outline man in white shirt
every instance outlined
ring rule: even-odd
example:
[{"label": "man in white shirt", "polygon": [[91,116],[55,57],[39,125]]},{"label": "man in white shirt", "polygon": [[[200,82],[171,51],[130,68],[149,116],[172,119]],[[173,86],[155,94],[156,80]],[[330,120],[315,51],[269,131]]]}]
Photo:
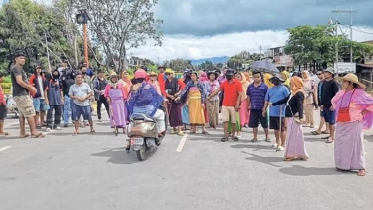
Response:
[{"label": "man in white shirt", "polygon": [[95,133],[95,131],[93,127],[93,123],[91,115],[91,112],[90,99],[92,95],[92,90],[89,86],[89,85],[83,82],[83,75],[81,74],[77,74],[75,79],[76,83],[70,87],[69,92],[69,96],[73,101],[72,114],[72,118],[74,122],[75,130],[75,131],[73,135],[78,135],[79,133],[79,120],[83,115],[83,119],[88,121],[90,126],[91,133]]}]

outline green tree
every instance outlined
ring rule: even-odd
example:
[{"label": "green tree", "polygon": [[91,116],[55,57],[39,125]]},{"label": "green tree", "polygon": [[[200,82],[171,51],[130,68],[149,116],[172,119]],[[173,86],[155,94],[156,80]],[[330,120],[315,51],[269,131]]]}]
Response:
[{"label": "green tree", "polygon": [[66,18],[54,7],[43,6],[29,0],[12,0],[9,4],[5,4],[0,10],[0,36],[1,40],[0,45],[0,62],[6,62],[11,60],[12,55],[15,51],[22,50],[28,54],[28,66],[32,66],[36,64],[47,66],[48,61],[47,52],[49,52],[49,58],[52,68],[60,63],[62,57],[70,58],[71,64],[74,65],[75,63],[74,49],[68,39],[67,27],[74,28],[74,24],[66,22]]},{"label": "green tree", "polygon": [[287,29],[290,35],[285,47],[285,53],[293,56],[294,64],[297,65],[312,63],[320,64],[325,67],[328,65],[333,64],[336,60],[336,43],[340,46],[338,49],[338,61],[349,61],[350,45],[353,49],[353,60],[355,61],[363,56],[372,55],[373,47],[365,44],[348,40],[344,35],[335,36],[334,33],[333,28],[326,26],[313,26],[305,25]]},{"label": "green tree", "polygon": [[186,69],[190,69],[194,70],[194,66],[192,65],[190,60],[187,60],[179,58],[177,59],[172,59],[168,61],[164,61],[163,64],[165,66],[170,68],[175,71],[184,71]]}]

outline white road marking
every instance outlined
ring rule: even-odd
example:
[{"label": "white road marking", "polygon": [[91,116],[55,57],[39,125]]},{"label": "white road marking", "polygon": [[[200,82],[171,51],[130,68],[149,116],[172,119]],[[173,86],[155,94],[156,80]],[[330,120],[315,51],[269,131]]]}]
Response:
[{"label": "white road marking", "polygon": [[[3,127],[8,127],[19,124],[19,122],[16,122],[14,123],[7,124]],[[6,122],[6,121],[5,120],[5,122]]]},{"label": "white road marking", "polygon": [[0,152],[4,151],[8,149],[12,148],[12,146],[4,146],[6,147],[1,147],[0,150]]},{"label": "white road marking", "polygon": [[177,152],[181,152],[186,142],[188,135],[189,134],[185,134],[182,138],[176,150]]}]

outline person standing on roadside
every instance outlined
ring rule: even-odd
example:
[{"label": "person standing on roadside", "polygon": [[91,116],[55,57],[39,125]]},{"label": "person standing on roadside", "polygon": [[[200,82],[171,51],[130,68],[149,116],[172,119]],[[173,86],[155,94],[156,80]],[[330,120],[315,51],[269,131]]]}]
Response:
[{"label": "person standing on roadside", "polygon": [[[329,128],[329,124],[325,122],[324,113],[324,112],[321,108],[320,111],[320,121],[318,130],[311,132],[311,134],[316,135],[324,134],[328,134],[330,133]],[[323,86],[324,80],[324,73],[322,69],[319,69],[316,74],[319,80],[320,81],[316,83],[316,87],[317,103],[320,108],[321,105],[321,91]],[[326,128],[325,131],[321,131],[324,125],[324,123]]]},{"label": "person standing on roadside", "polygon": [[321,90],[321,99],[320,108],[323,110],[325,122],[329,124],[330,136],[324,138],[322,139],[326,139],[325,143],[333,143],[335,138],[335,111],[332,107],[332,98],[336,95],[339,90],[338,85],[334,78],[334,69],[332,68],[327,68],[324,72],[324,81]]},{"label": "person standing on roadside", "polygon": [[45,102],[45,97],[44,92],[46,88],[46,83],[47,83],[46,79],[43,74],[41,66],[37,66],[35,70],[35,73],[31,76],[29,80],[29,84],[36,88],[38,93],[32,94],[33,100],[33,105],[36,112],[35,119],[35,123],[37,124],[37,128],[39,128],[39,129],[43,126],[47,110],[49,109],[49,107]]},{"label": "person standing on roadside", "polygon": [[90,132],[91,134],[95,133],[95,131],[93,127],[93,123],[91,114],[91,110],[90,103],[89,101],[92,95],[92,91],[89,86],[88,84],[84,83],[83,75],[81,74],[77,74],[76,77],[76,83],[70,87],[69,92],[69,96],[73,101],[73,113],[72,118],[74,122],[75,132],[72,134],[75,136],[79,134],[79,121],[82,116],[84,118],[83,119],[88,121],[90,126]]},{"label": "person standing on roadside", "polygon": [[2,84],[4,80],[4,74],[0,72],[0,136],[6,136],[10,134],[4,131],[4,121],[6,117],[7,113],[7,110],[5,96],[1,86],[1,82]]},{"label": "person standing on roadside", "polygon": [[[270,129],[274,130],[276,141],[277,142],[271,146],[277,150],[275,151],[283,151],[285,146],[286,135],[285,106],[278,105],[276,106],[270,106],[269,109],[270,125]],[[277,76],[273,76],[269,81],[273,84],[273,87],[268,90],[265,99],[265,103],[262,112],[263,117],[265,117],[267,113],[267,107],[273,103],[277,102],[282,99],[288,96],[290,93],[289,89],[282,84],[284,81]]]},{"label": "person standing on roadside", "polygon": [[236,113],[240,110],[241,102],[241,95],[243,90],[241,82],[234,79],[235,71],[230,69],[226,71],[225,76],[226,81],[221,84],[220,88],[216,90],[205,99],[209,100],[219,93],[221,90],[223,93],[223,98],[221,111],[222,115],[222,119],[224,127],[224,136],[220,141],[224,142],[228,141],[228,137],[229,135],[228,130],[229,122],[233,123],[232,124],[232,138],[235,142],[239,140],[237,136],[235,135],[236,131],[237,116]]},{"label": "person standing on roadside", "polygon": [[259,123],[260,123],[265,133],[265,141],[269,142],[270,141],[269,136],[268,126],[268,122],[267,118],[262,115],[262,110],[264,106],[265,102],[265,97],[268,90],[268,88],[262,81],[262,76],[261,72],[257,71],[256,70],[253,74],[253,78],[254,82],[248,86],[246,93],[247,97],[247,108],[250,112],[249,125],[250,128],[253,128],[253,133],[254,137],[251,141],[254,143],[258,141],[257,134],[258,136],[258,129]]},{"label": "person standing on roadside", "polygon": [[304,92],[306,93],[305,97],[305,101],[306,103],[304,107],[305,116],[305,120],[307,124],[304,126],[309,126],[310,128],[314,128],[314,101],[315,95],[316,93],[314,80],[311,78],[310,73],[306,70],[302,72],[302,76],[304,84]]},{"label": "person standing on roadside", "polygon": [[[100,123],[102,118],[101,113],[101,107],[103,103],[108,114],[111,112],[110,111],[108,103],[105,97],[104,96],[104,92],[106,87],[108,83],[106,79],[104,78],[104,74],[102,70],[98,70],[98,74],[97,77],[93,83],[94,91],[94,95],[97,102],[97,112],[98,120]],[[109,114],[109,118],[110,120],[110,116]]]},{"label": "person standing on roadside", "polygon": [[26,74],[23,69],[26,59],[24,53],[19,53],[15,55],[15,64],[11,68],[11,78],[13,90],[13,95],[15,103],[16,103],[19,114],[20,130],[20,138],[24,138],[30,135],[26,133],[25,126],[25,119],[27,118],[28,123],[31,131],[31,138],[43,138],[44,136],[43,134],[37,131],[36,125],[35,118],[34,118],[36,114],[33,105],[33,101],[29,93],[33,94],[37,93],[37,89],[32,86],[28,84]]},{"label": "person standing on roadside", "polygon": [[[62,112],[62,109],[64,102],[62,87],[60,81],[59,82],[60,75],[59,71],[57,69],[52,72],[52,79],[51,79],[47,81],[46,89],[44,94],[45,98],[45,103],[50,107],[47,113],[47,120],[46,131],[49,132],[53,129],[57,130],[61,130],[60,124]],[[53,111],[54,113],[54,125],[53,122]]]},{"label": "person standing on roadside", "polygon": [[75,77],[76,73],[71,69],[67,66],[67,60],[63,61],[62,66],[59,70],[61,76],[60,79],[64,96],[63,116],[64,122],[64,127],[68,127],[69,121],[72,114],[72,107],[73,103],[68,94],[70,88],[74,83],[75,85]]}]

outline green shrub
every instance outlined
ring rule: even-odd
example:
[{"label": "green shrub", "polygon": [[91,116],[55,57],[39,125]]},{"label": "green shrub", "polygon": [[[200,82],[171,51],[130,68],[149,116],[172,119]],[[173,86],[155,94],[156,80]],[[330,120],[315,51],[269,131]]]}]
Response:
[{"label": "green shrub", "polygon": [[11,79],[10,75],[9,75],[5,77],[4,82],[5,83],[11,83]]}]

